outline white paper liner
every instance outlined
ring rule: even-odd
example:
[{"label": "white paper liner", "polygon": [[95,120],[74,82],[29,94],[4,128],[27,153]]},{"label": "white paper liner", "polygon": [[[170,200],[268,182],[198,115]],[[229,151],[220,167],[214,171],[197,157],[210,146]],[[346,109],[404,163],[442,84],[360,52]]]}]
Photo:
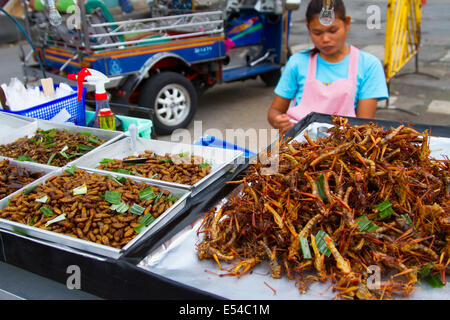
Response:
[{"label": "white paper liner", "polygon": [[[335,297],[336,293],[329,289],[330,284],[317,282],[310,285],[306,293],[301,295],[295,284],[295,280],[288,280],[285,275],[280,279],[271,278],[271,269],[267,262],[261,263],[254,268],[252,272],[246,274],[240,278],[228,276],[220,276],[213,273],[222,274],[227,272],[218,269],[217,263],[213,259],[199,260],[196,251],[196,244],[200,243],[202,234],[196,235],[203,219],[202,217],[170,239],[142,260],[137,266],[164,277],[225,298],[235,300],[241,299],[249,300],[328,300]],[[415,291],[407,298],[397,297],[395,299],[424,300],[450,300],[450,285],[440,288],[433,289],[426,283],[421,284],[417,283]],[[430,141],[431,157],[442,159],[450,154],[450,138],[431,137]],[[305,128],[312,139],[317,138],[317,128],[324,127],[329,127],[333,125],[320,123],[314,123]],[[223,205],[238,190],[234,190],[232,194],[221,200],[217,206]],[[300,141],[304,139],[302,131],[295,139]],[[450,281],[450,276],[447,276],[448,281]],[[271,288],[276,291],[275,295]]]}]

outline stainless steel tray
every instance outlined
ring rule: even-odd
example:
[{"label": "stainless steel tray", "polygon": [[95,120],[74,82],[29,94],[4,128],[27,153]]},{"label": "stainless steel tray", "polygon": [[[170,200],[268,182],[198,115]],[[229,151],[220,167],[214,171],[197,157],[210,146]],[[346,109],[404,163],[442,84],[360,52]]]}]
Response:
[{"label": "stainless steel tray", "polygon": [[[72,132],[90,132],[91,134],[108,141],[92,150],[98,150],[126,136],[123,132],[99,129],[89,127],[77,126],[70,124],[64,124],[38,119],[34,119],[35,121],[30,122],[18,130],[11,131],[3,130],[0,131],[0,145],[11,143],[19,139],[27,136],[32,137],[38,128],[44,130],[48,130],[53,128],[58,129],[65,129]],[[67,165],[71,165],[75,161],[84,157],[93,151],[89,151],[83,156],[68,163]],[[60,167],[50,166],[49,167],[58,168]],[[12,159],[12,158],[5,157],[5,158]]]},{"label": "stainless steel tray", "polygon": [[[39,164],[31,162],[24,162],[15,160],[0,156],[0,161],[4,160],[8,160],[10,165],[16,167],[23,168],[31,172],[44,172],[43,176],[38,179],[40,179],[57,170],[57,168],[55,167]],[[21,190],[26,189],[29,184],[23,186],[23,188],[16,191],[10,194],[2,199],[7,199],[13,196]],[[38,180],[37,178],[36,181]]]},{"label": "stainless steel tray", "polygon": [[0,112],[0,127],[2,131],[6,129],[6,130],[17,129],[27,125],[31,122],[37,121],[35,120],[37,119],[29,118],[27,119],[15,117],[8,113],[4,112]]},{"label": "stainless steel tray", "polygon": [[[159,155],[170,154],[177,154],[189,152],[189,154],[203,157],[203,160],[211,164],[211,171],[209,174],[193,185],[182,184],[147,178],[141,178],[152,183],[158,183],[163,185],[186,189],[192,191],[192,196],[196,194],[213,182],[227,171],[231,169],[233,165],[237,164],[244,159],[242,151],[185,144],[163,141],[142,138],[138,138],[136,144],[136,152],[140,154],[147,150],[149,150]],[[121,159],[133,155],[132,142],[130,136],[123,139],[110,144],[100,150],[96,150],[72,162],[80,168],[85,168],[94,169],[100,172],[111,172],[97,169],[100,161],[105,158]],[[129,175],[116,173],[117,175],[130,177]]]},{"label": "stainless steel tray", "polygon": [[[190,192],[186,190],[164,186],[157,183],[150,183],[136,177],[127,177],[137,182],[142,182],[162,188],[181,198],[167,210],[160,215],[157,219],[122,248],[120,249],[115,248],[89,241],[80,239],[50,231],[3,219],[0,218],[0,229],[7,230],[19,235],[45,241],[50,247],[55,245],[62,249],[66,247],[79,251],[103,257],[109,257],[114,259],[118,259],[122,255],[130,248],[135,245],[138,240],[143,237],[155,233],[171,219],[179,214],[185,206],[187,200],[190,196]],[[42,184],[50,177],[62,174],[67,167],[57,170],[31,183],[25,188],[20,189],[16,193],[20,192],[35,185]],[[8,198],[0,200],[0,209],[5,208],[8,204]],[[114,173],[107,173],[113,176],[119,176]],[[90,170],[84,170],[91,173],[96,171]]]}]

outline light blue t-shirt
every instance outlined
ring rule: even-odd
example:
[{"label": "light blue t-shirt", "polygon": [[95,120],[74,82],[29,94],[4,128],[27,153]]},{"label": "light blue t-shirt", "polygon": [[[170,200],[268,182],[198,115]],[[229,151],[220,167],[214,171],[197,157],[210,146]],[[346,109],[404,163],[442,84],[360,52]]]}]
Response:
[{"label": "light blue t-shirt", "polygon": [[[355,98],[355,110],[359,100],[375,98],[379,100],[383,100],[388,98],[388,91],[383,68],[379,59],[371,54],[360,50],[358,62],[357,83]],[[296,104],[300,101],[302,96],[304,85],[307,75],[309,63],[310,49],[306,49],[291,56],[286,64],[279,81],[274,91],[278,95],[284,98],[291,99],[296,98]],[[317,63],[316,79],[325,84],[331,83],[338,79],[347,78],[348,74],[350,54],[341,61],[337,63],[331,63],[324,60],[318,54]]]}]

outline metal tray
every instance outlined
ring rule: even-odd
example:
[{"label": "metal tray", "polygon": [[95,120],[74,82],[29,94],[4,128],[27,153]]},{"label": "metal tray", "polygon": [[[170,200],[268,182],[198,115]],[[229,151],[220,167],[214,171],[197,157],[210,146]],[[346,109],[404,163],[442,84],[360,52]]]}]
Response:
[{"label": "metal tray", "polygon": [[14,129],[12,130],[17,129],[27,125],[31,122],[37,121],[35,120],[37,119],[29,118],[27,119],[15,117],[5,112],[0,112],[0,128],[2,128],[2,132],[5,129],[9,130]]},{"label": "metal tray", "polygon": [[[186,189],[192,191],[192,197],[202,190],[241,161],[245,161],[242,151],[185,144],[156,140],[141,138],[137,138],[136,147],[136,152],[140,154],[147,150],[149,150],[159,155],[170,154],[178,154],[187,152],[191,155],[201,156],[204,160],[212,165],[211,171],[209,174],[193,185],[182,184],[147,178],[141,178],[152,183],[158,183],[163,185]],[[81,168],[85,168],[94,169],[100,172],[111,172],[104,170],[96,169],[100,161],[104,158],[121,159],[133,155],[132,142],[130,136],[106,146],[100,150],[92,151],[87,155],[74,161],[73,164]],[[130,175],[117,173],[117,175],[130,177]]]},{"label": "metal tray", "polygon": [[[40,164],[29,162],[24,162],[15,160],[5,157],[0,156],[0,161],[4,160],[8,160],[10,165],[16,167],[23,168],[31,172],[44,172],[43,176],[39,178],[40,179],[57,170],[57,168],[55,167]],[[29,184],[25,185],[20,189],[10,194],[2,199],[1,200],[10,198],[21,190],[26,189]],[[39,179],[34,180],[36,181]]]},{"label": "metal tray", "polygon": [[[69,124],[65,124],[48,121],[47,120],[35,119],[35,121],[30,122],[18,130],[10,131],[0,130],[0,145],[11,143],[19,139],[27,136],[32,137],[38,128],[44,130],[48,130],[53,128],[58,129],[65,129],[72,132],[89,132],[93,135],[97,136],[108,141],[92,150],[98,150],[126,136],[123,132],[99,129],[95,128],[79,126]],[[71,165],[77,160],[87,156],[92,151],[88,151],[85,155],[66,164],[67,165]],[[54,168],[61,168],[54,166],[47,166]],[[4,158],[12,159],[13,158],[5,157]]]},{"label": "metal tray", "polygon": [[[171,219],[180,213],[185,206],[187,200],[190,196],[190,192],[186,190],[163,186],[156,183],[150,184],[167,190],[176,196],[180,196],[179,200],[157,218],[153,223],[140,233],[122,248],[120,249],[77,238],[38,228],[0,218],[0,229],[7,230],[19,235],[45,241],[50,246],[56,246],[63,249],[66,247],[82,252],[88,253],[99,256],[117,259],[125,253],[130,248],[136,244],[140,238],[150,235],[156,232],[162,227]],[[42,184],[49,178],[53,176],[57,176],[63,173],[66,167],[57,170],[27,185],[27,187],[18,190],[15,194],[20,192],[35,185]],[[6,208],[9,199],[5,198],[0,201],[0,209]],[[136,177],[127,177],[138,182],[150,183]],[[92,170],[84,170],[91,173],[96,172]],[[119,176],[112,173],[108,173],[113,176]]]}]

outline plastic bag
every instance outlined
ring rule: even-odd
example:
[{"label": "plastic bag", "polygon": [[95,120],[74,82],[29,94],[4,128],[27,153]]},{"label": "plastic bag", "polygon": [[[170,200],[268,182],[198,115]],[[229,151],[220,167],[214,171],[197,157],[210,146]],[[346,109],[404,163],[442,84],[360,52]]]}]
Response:
[{"label": "plastic bag", "polygon": [[45,96],[43,92],[38,87],[30,88],[25,88],[25,87],[20,80],[16,78],[11,78],[9,85],[3,84],[1,86],[5,94],[6,100],[6,104],[10,109],[12,111],[19,111],[31,108],[38,105],[73,94],[74,90],[68,85],[64,83],[59,84],[59,87],[55,91],[54,95],[49,97]]}]

